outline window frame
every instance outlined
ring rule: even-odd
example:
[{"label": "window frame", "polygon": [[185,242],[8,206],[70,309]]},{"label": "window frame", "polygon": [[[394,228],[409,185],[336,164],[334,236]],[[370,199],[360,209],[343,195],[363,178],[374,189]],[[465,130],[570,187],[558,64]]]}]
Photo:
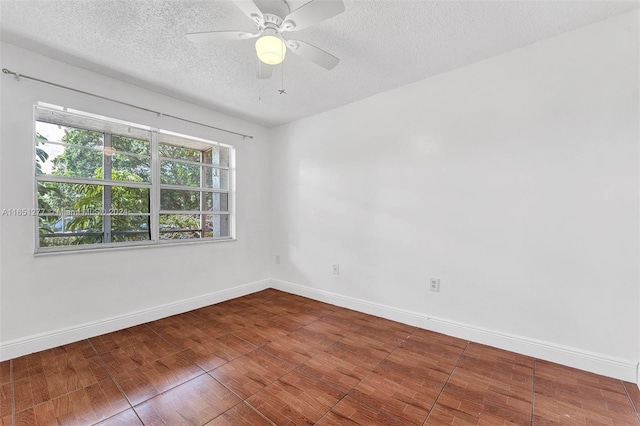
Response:
[{"label": "window frame", "polygon": [[[114,250],[172,245],[197,244],[236,241],[235,228],[235,147],[231,145],[104,116],[37,101],[33,107],[32,153],[34,204],[34,254],[50,254],[102,250]],[[39,186],[40,182],[50,182],[93,185],[101,186],[104,198],[105,189],[119,187],[140,188],[149,189],[149,213],[126,213],[127,217],[140,216],[149,217],[149,240],[114,242],[110,216],[106,214],[107,208],[103,200],[102,227],[103,242],[55,246],[41,246],[40,218],[44,216],[59,216],[60,211],[41,214],[39,207]],[[73,144],[60,141],[43,141],[37,138],[37,121],[48,122],[39,117],[39,111],[49,111],[80,120],[85,119],[104,124],[102,129],[84,128],[70,121],[54,123],[63,126],[102,133],[103,142],[101,147],[78,146],[79,149],[100,153],[103,168],[109,162],[106,158],[112,159],[113,153],[140,158],[149,158],[149,182],[119,181],[105,178],[105,168],[101,179],[81,177],[60,176],[37,172],[36,150],[39,142],[63,146],[73,146]],[[201,216],[199,234],[200,238],[186,239],[161,239],[160,218],[162,214],[173,214],[190,215],[195,213],[189,210],[161,210],[161,189],[173,189],[200,192],[200,210],[196,212]],[[161,180],[161,159],[182,162],[186,161],[161,156],[159,139],[161,135],[180,141],[168,144],[199,151],[201,162],[187,162],[199,165],[200,186],[165,185]],[[110,143],[112,135],[134,139],[135,137],[114,133],[112,127],[117,125],[131,127],[149,133],[149,155],[138,154],[114,150]],[[204,215],[213,217],[218,215],[227,217],[228,236],[205,237]],[[210,169],[227,170],[227,189],[205,188],[203,172],[206,168]],[[214,206],[209,210],[204,209],[203,197],[205,192],[227,194],[227,211],[216,211]],[[212,150],[216,147],[227,150],[227,165],[203,164],[202,160],[206,151],[205,146]],[[104,242],[108,230],[108,239]]]}]

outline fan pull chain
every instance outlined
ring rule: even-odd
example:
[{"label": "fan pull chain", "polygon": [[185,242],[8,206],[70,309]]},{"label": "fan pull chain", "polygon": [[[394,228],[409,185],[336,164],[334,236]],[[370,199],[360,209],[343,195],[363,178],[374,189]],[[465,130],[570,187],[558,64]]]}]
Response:
[{"label": "fan pull chain", "polygon": [[[285,65],[283,61],[281,64],[281,89],[279,90],[279,94],[281,95],[286,94],[286,91],[284,87],[284,69]],[[284,45],[281,45],[281,55],[283,54],[283,50],[282,46]],[[282,41],[282,36],[280,36],[280,37]],[[284,44],[284,39],[283,42]]]},{"label": "fan pull chain", "polygon": [[[263,104],[263,101],[261,96],[262,86],[260,79],[258,79],[258,102],[259,104]],[[261,75],[261,66],[262,68],[261,62],[262,61],[258,60],[258,75]]]}]

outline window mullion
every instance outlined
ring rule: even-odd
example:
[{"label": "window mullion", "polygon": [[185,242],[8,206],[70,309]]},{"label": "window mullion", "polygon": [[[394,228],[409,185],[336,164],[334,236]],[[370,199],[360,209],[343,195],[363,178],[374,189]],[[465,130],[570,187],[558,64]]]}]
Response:
[{"label": "window mullion", "polygon": [[[206,178],[207,168],[201,165],[200,169],[200,187],[206,187]],[[200,238],[205,238],[206,215],[200,215]],[[206,200],[204,192],[200,192],[200,210],[202,211],[206,210]],[[201,150],[200,155],[200,160],[201,164],[205,162],[205,152]]]},{"label": "window mullion", "polygon": [[151,130],[151,141],[150,145],[151,151],[151,182],[152,186],[150,195],[151,225],[150,223],[151,237],[151,241],[159,241],[159,230],[160,226],[159,221],[160,217],[159,213],[160,209],[160,193],[161,175],[159,149],[158,136],[157,130]]},{"label": "window mullion", "polygon": [[78,177],[78,178],[63,176],[38,174],[35,178],[39,182],[49,182],[64,183],[84,185],[112,185],[133,188],[141,188],[145,189],[150,188],[150,184],[141,182],[118,181],[99,179],[93,179]]},{"label": "window mullion", "polygon": [[177,190],[194,191],[196,192],[199,191],[210,193],[218,193],[225,194],[230,191],[223,189],[215,189],[203,187],[199,187],[183,185],[162,184],[159,186],[163,189]]},{"label": "window mullion", "polygon": [[[103,243],[110,243],[112,240],[112,218],[110,214],[108,214],[112,209],[112,191],[113,189],[111,185],[103,185],[103,206],[102,217],[103,239]],[[111,154],[112,146],[112,142],[111,133],[104,133],[103,171],[103,179],[111,181],[112,175],[112,158]]]},{"label": "window mullion", "polygon": [[227,187],[228,191],[226,210],[230,212],[225,225],[221,221],[221,226],[227,226],[224,230],[225,234],[222,234],[235,239],[235,219],[236,221],[235,212],[235,152],[233,149],[229,149],[228,154],[228,162],[229,170]]}]

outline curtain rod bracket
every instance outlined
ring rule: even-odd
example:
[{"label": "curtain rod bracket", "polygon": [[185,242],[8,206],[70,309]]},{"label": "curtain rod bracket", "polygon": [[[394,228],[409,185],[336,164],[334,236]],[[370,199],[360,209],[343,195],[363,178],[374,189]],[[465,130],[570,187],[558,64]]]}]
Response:
[{"label": "curtain rod bracket", "polygon": [[20,81],[20,74],[9,70],[7,68],[3,68],[2,71],[5,75],[6,74],[14,75],[14,79],[17,81]]}]

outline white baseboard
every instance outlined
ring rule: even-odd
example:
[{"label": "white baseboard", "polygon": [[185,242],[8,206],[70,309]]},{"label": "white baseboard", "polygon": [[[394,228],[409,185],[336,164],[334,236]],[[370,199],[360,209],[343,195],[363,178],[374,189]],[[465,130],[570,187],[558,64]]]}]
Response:
[{"label": "white baseboard", "polygon": [[24,355],[107,333],[250,294],[270,287],[294,294],[403,323],[503,349],[568,366],[619,379],[640,384],[640,372],[637,362],[608,356],[579,349],[501,332],[432,316],[308,287],[276,279],[267,279],[131,313],[0,343],[0,361],[11,359]]},{"label": "white baseboard", "polygon": [[460,338],[568,366],[610,377],[639,384],[638,365],[636,361],[622,359],[525,337],[501,332],[445,319],[432,317],[421,313],[400,309],[385,305],[308,287],[293,283],[280,280],[271,279],[271,287],[279,290],[354,310]]},{"label": "white baseboard", "polygon": [[24,355],[70,343],[166,317],[246,295],[269,288],[271,281],[267,279],[195,297],[118,316],[39,334],[0,343],[0,361],[11,359]]}]

